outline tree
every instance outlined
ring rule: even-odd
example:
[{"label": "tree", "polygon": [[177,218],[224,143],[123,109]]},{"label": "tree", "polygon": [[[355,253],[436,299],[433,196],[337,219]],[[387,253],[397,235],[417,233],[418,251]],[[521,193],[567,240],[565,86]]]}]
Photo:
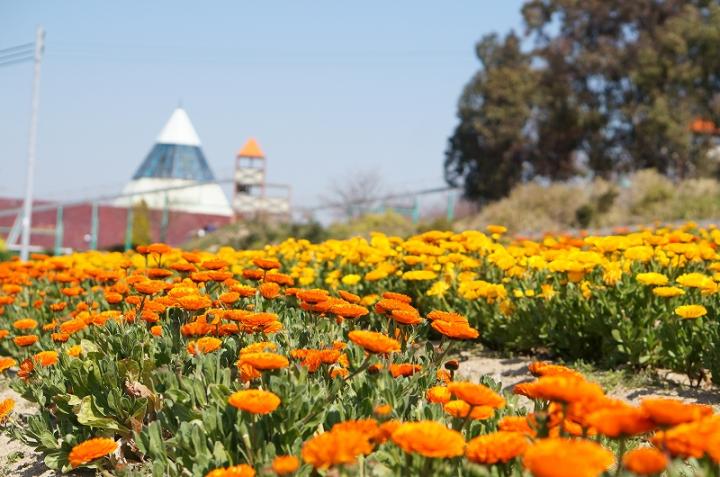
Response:
[{"label": "tree", "polygon": [[715,0],[590,0],[579,2],[564,0],[528,0],[522,8],[527,40],[532,47],[523,51],[520,38],[512,32],[501,40],[493,34],[478,42],[477,54],[482,67],[463,90],[458,107],[459,124],[450,138],[445,163],[446,180],[452,185],[463,185],[466,197],[480,201],[505,196],[515,184],[537,178],[564,180],[586,173],[608,178],[650,166],[675,179],[718,172],[716,164],[707,164],[708,137],[694,135],[689,126],[696,117],[720,123],[720,4]]},{"label": "tree", "polygon": [[365,170],[347,174],[344,180],[336,181],[329,187],[330,195],[321,199],[326,203],[341,217],[348,220],[359,217],[377,208],[379,200],[383,193],[383,187],[382,178],[379,172],[375,170]]},{"label": "tree", "polygon": [[133,205],[132,241],[133,246],[142,245],[146,245],[151,243],[150,212],[147,204],[144,199]]}]

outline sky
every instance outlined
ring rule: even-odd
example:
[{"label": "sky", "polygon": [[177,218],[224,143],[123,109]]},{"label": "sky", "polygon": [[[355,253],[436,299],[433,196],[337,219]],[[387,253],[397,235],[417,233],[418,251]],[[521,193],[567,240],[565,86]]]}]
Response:
[{"label": "sky", "polygon": [[[179,0],[129,1],[124,2],[0,0],[0,49],[33,41],[37,24],[46,29],[46,46],[41,75],[35,197],[58,200],[95,197],[120,191],[149,152],[158,133],[178,103],[186,109],[202,141],[209,164],[217,179],[232,177],[235,153],[250,136],[256,138],[268,157],[268,182],[291,184],[294,205],[307,207],[319,204],[329,188],[358,173],[375,169],[382,177],[383,190],[405,192],[444,185],[442,168],[447,141],[456,124],[456,104],[463,87],[480,67],[473,48],[483,34],[521,28],[520,0],[386,1],[343,2],[324,0],[308,2],[270,0],[261,2],[237,1],[192,2]],[[0,196],[20,197],[24,190],[31,104],[32,63],[0,67]]]}]

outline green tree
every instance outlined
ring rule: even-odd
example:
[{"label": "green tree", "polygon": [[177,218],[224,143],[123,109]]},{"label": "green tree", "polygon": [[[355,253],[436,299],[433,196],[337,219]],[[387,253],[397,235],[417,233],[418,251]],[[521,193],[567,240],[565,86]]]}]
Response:
[{"label": "green tree", "polygon": [[133,205],[133,214],[132,243],[134,246],[141,245],[146,245],[152,242],[151,234],[150,219],[150,212],[147,204],[143,199]]},{"label": "green tree", "polygon": [[505,196],[515,184],[539,177],[551,180],[563,180],[588,173],[607,178],[651,166],[674,179],[718,173],[716,165],[708,162],[709,136],[693,134],[689,126],[696,117],[720,123],[720,3],[716,0],[586,0],[527,0],[522,9],[528,48],[521,48],[521,40],[512,32],[501,41],[495,34],[481,39],[476,52],[482,67],[465,88],[458,106],[459,124],[450,139],[445,162],[446,180],[452,185],[463,185],[466,197],[481,200]]}]

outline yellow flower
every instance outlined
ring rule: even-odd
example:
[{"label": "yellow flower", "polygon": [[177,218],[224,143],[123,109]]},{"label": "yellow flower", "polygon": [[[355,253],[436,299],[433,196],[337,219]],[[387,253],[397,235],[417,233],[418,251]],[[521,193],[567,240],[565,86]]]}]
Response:
[{"label": "yellow flower", "polygon": [[653,294],[659,297],[668,298],[680,296],[686,294],[683,290],[677,287],[671,286],[663,286],[657,287],[652,290]]},{"label": "yellow flower", "polygon": [[550,284],[545,284],[541,285],[541,294],[544,299],[549,301],[550,300],[556,295],[556,293],[553,288],[554,287]]},{"label": "yellow flower", "polygon": [[343,276],[341,282],[345,285],[351,286],[356,284],[361,280],[361,276],[356,274],[349,274],[344,276]]},{"label": "yellow flower", "polygon": [[676,308],[675,313],[683,318],[690,319],[698,318],[703,316],[707,314],[707,310],[704,306],[700,305],[684,305]]},{"label": "yellow flower", "polygon": [[414,270],[406,272],[401,276],[405,280],[418,281],[433,280],[438,276],[435,272],[427,270]]},{"label": "yellow flower", "polygon": [[662,274],[653,272],[649,272],[647,273],[640,273],[636,275],[636,280],[641,283],[645,285],[649,285],[658,286],[666,285],[669,281],[668,277]]},{"label": "yellow flower", "polygon": [[450,285],[443,281],[438,281],[433,284],[432,287],[425,293],[429,296],[443,296],[450,287]]}]

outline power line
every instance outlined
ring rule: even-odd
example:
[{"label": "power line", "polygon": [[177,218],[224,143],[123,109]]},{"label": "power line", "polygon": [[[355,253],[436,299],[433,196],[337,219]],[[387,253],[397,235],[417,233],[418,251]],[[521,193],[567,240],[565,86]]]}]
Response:
[{"label": "power line", "polygon": [[4,54],[0,54],[0,61],[9,60],[15,59],[16,58],[20,56],[25,56],[32,55],[34,51],[31,49],[27,50],[22,50],[14,52]]},{"label": "power line", "polygon": [[14,60],[4,62],[0,62],[0,67],[8,66],[29,61],[31,61],[35,58],[33,56],[29,56],[27,57],[21,58]]},{"label": "power line", "polygon": [[34,43],[30,42],[12,47],[4,48],[5,49],[0,49],[0,55],[4,54],[8,52],[21,49],[25,49],[29,48],[31,51],[34,47]]}]

